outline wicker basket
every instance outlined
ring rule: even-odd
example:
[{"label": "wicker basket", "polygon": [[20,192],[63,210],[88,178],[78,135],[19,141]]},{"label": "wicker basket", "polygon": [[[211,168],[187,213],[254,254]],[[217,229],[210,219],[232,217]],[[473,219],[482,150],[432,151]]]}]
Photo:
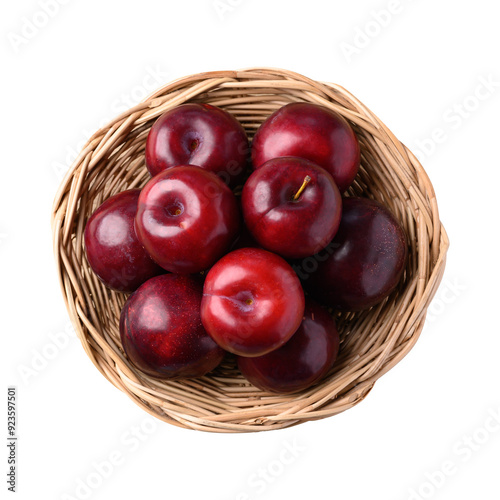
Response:
[{"label": "wicker basket", "polygon": [[[311,80],[293,72],[277,69],[255,69],[204,73],[182,78],[163,87],[146,100],[115,119],[92,136],[65,177],[55,197],[52,218],[53,241],[58,275],[69,314],[86,353],[105,377],[151,415],[179,427],[218,432],[240,432],[278,429],[337,414],[359,403],[370,391],[376,380],[398,363],[413,347],[423,327],[427,308],[438,287],[444,271],[448,239],[439,217],[435,195],[430,180],[416,158],[371,111],[340,86]],[[223,108],[235,115],[251,138],[264,119],[284,104],[296,101],[307,101],[328,107],[344,116],[352,125],[360,141],[362,158],[360,171],[349,193],[377,199],[389,206],[405,227],[409,245],[409,258],[404,278],[397,289],[386,301],[367,311],[336,316],[342,341],[340,356],[331,372],[320,384],[295,395],[279,395],[263,392],[250,385],[239,373],[233,359],[228,359],[216,370],[204,378],[170,381],[152,378],[136,370],[125,357],[121,347],[118,327],[120,312],[127,296],[106,289],[89,268],[83,247],[83,234],[86,222],[93,210],[110,196],[122,190],[143,186],[149,178],[144,159],[146,137],[155,119],[167,110],[187,101],[209,103]]]}]

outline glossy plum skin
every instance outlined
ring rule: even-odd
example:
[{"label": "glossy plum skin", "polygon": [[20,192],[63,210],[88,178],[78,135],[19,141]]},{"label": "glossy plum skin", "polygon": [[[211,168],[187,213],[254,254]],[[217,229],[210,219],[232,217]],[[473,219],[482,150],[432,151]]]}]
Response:
[{"label": "glossy plum skin", "polygon": [[229,253],[213,266],[206,276],[201,307],[201,317],[206,330],[223,349],[242,356],[259,356],[278,348],[290,338],[300,325],[304,310],[304,293],[298,278],[288,263],[277,255],[258,248],[242,248]]},{"label": "glossy plum skin", "polygon": [[339,349],[339,336],[335,322],[328,312],[312,300],[308,299],[305,308],[304,317],[300,326],[290,339],[281,347],[263,356],[250,358],[238,357],[238,366],[243,375],[254,385],[262,390],[281,393],[292,393],[306,389],[322,379],[331,368],[337,357]]},{"label": "glossy plum skin", "polygon": [[120,334],[123,348],[131,362],[140,370],[152,376],[162,378],[199,377],[214,369],[222,360],[224,352],[208,335],[202,325],[200,315],[200,305],[202,297],[202,283],[190,276],[167,274],[150,279],[129,297],[122,310],[120,321]]},{"label": "glossy plum skin", "polygon": [[159,265],[169,271],[179,273],[194,273],[207,269],[227,251],[238,233],[240,217],[235,197],[231,190],[213,173],[195,166],[179,166],[161,172],[149,181],[140,193],[135,224],[137,235],[146,250]]},{"label": "glossy plum skin", "polygon": [[207,104],[188,103],[176,107],[163,114],[155,123],[151,129],[147,139],[146,148],[146,165],[152,176],[168,168],[186,164],[197,165],[218,175],[229,185],[234,186],[240,182],[247,166],[247,159],[249,155],[249,146],[246,134],[240,123],[229,113],[217,107]]},{"label": "glossy plum skin", "polygon": [[137,238],[134,228],[134,222],[140,190],[134,189],[116,194],[104,202],[92,215],[87,222],[84,234],[84,241],[88,261],[92,269],[105,285],[115,290],[123,292],[132,292],[148,279],[166,272],[151,259]]},{"label": "glossy plum skin", "polygon": [[[300,258],[316,254],[329,243],[337,232],[340,223],[342,208],[342,201],[340,193],[331,175],[322,168],[310,161],[294,157],[282,157],[270,160],[252,174],[244,185],[242,196],[242,207],[245,223],[256,240],[265,248],[287,258]],[[310,179],[298,198],[293,199],[303,184],[306,177]]]},{"label": "glossy plum skin", "polygon": [[329,172],[333,177],[341,194],[349,187],[358,172],[360,161],[360,150],[357,138],[347,121],[340,115],[322,106],[309,103],[290,103],[277,110],[261,125],[252,142],[252,162],[255,169],[260,168],[264,163],[273,158],[287,156],[294,156],[304,158],[314,162]]},{"label": "glossy plum skin", "polygon": [[407,258],[407,243],[404,230],[392,213],[380,203],[369,199],[352,197],[343,199],[343,216],[337,234],[328,247],[323,253],[328,254],[328,258],[321,257],[315,272],[304,280],[304,285],[310,293],[320,301],[338,310],[357,311],[369,308],[387,297],[396,287],[402,276]]}]

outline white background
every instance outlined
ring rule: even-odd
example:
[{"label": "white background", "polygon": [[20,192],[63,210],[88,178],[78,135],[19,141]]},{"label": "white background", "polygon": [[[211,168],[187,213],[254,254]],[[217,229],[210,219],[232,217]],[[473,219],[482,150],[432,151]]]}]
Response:
[{"label": "white background", "polygon": [[[1,131],[2,147],[0,215],[1,328],[5,346],[1,349],[2,385],[18,386],[19,436],[18,499],[184,498],[213,500],[330,498],[393,500],[500,498],[500,419],[498,215],[500,85],[498,12],[494,1],[415,0],[309,1],[221,0],[217,9],[212,0],[126,2],[115,0],[50,0],[51,16],[44,15],[39,0],[3,2],[1,20]],[[252,66],[276,66],[298,71],[312,78],[342,84],[374,111],[403,142],[418,153],[436,189],[441,215],[451,241],[445,278],[430,311],[427,324],[413,352],[378,382],[364,403],[338,416],[271,433],[221,435],[183,430],[150,418],[103,378],[88,359],[76,338],[68,334],[68,320],[53,265],[49,219],[52,201],[62,173],[85,139],[103,123],[170,79],[207,70],[244,68]],[[112,472],[95,466],[116,458]],[[6,473],[7,448],[0,456]],[[295,455],[282,451],[295,446]]]}]

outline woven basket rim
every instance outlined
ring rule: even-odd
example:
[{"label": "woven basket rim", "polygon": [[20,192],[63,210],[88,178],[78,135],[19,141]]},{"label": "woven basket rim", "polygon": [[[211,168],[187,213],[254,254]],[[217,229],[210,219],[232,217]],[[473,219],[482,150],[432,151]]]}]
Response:
[{"label": "woven basket rim", "polygon": [[[316,81],[294,72],[276,68],[254,67],[240,70],[203,72],[179,78],[162,86],[140,103],[115,118],[92,135],[64,177],[55,196],[51,221],[56,267],[67,310],[85,352],[103,375],[149,414],[178,427],[217,432],[249,432],[284,428],[304,422],[334,415],[354,406],[364,399],[378,379],[404,358],[417,341],[424,325],[426,311],[443,277],[449,240],[439,217],[437,201],[431,181],[419,161],[367,107],[340,85]],[[117,316],[126,296],[106,289],[89,269],[84,252],[82,235],[87,217],[100,202],[119,191],[142,186],[147,179],[143,156],[145,137],[154,120],[168,109],[187,101],[210,102],[226,109],[237,117],[251,136],[266,116],[286,102],[307,101],[323,105],[338,112],[348,120],[358,135],[362,150],[362,169],[349,194],[382,199],[404,224],[408,238],[410,254],[404,281],[390,298],[367,312],[341,315],[338,319],[342,335],[341,354],[335,367],[321,383],[299,394],[279,395],[259,391],[239,377],[231,362],[205,377],[194,380],[164,381],[142,374],[127,361],[117,339]]]}]

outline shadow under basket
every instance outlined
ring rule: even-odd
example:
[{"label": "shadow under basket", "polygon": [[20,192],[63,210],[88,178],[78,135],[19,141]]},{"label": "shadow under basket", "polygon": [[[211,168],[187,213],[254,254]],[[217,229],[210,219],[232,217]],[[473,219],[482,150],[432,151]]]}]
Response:
[{"label": "shadow under basket", "polygon": [[[413,347],[424,325],[426,311],[440,283],[444,271],[448,239],[440,220],[434,190],[426,173],[416,158],[371,111],[340,86],[316,81],[286,70],[255,68],[247,70],[210,72],[185,77],[162,87],[146,100],[119,116],[92,136],[64,178],[55,198],[52,216],[53,241],[58,274],[69,315],[87,355],[106,378],[148,413],[166,422],[185,428],[218,432],[242,432],[278,429],[334,415],[352,407],[365,398],[378,378],[395,366]],[[389,207],[405,228],[409,247],[409,257],[404,275],[397,289],[382,303],[364,312],[335,315],[341,338],[340,356],[330,372],[319,384],[297,394],[279,395],[260,391],[244,379],[230,357],[211,373],[201,378],[169,381],[152,378],[135,369],[124,355],[119,337],[119,316],[127,295],[106,289],[90,268],[85,255],[83,236],[86,223],[92,213],[104,200],[123,190],[142,187],[150,177],[145,165],[144,154],[147,135],[155,120],[166,111],[185,102],[203,102],[218,106],[233,114],[242,124],[250,138],[271,113],[286,103],[304,101],[325,106],[344,116],[356,131],[361,147],[361,165],[359,174],[347,194],[374,198]]]}]

